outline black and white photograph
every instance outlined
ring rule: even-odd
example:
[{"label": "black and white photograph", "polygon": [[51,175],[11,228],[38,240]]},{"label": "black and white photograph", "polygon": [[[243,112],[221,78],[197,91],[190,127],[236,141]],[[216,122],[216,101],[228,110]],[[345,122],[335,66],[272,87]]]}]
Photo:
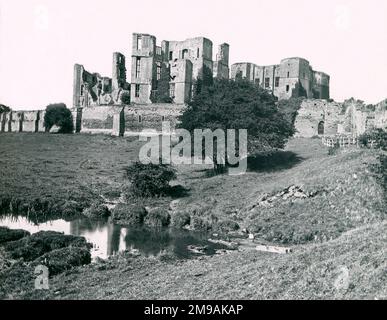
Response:
[{"label": "black and white photograph", "polygon": [[219,315],[237,318],[247,311],[247,302],[292,300],[310,301],[387,300],[387,2],[378,0],[236,0],[141,0],[0,0],[0,301],[25,301],[122,300],[143,303],[139,313],[150,319],[165,316],[169,318]]}]

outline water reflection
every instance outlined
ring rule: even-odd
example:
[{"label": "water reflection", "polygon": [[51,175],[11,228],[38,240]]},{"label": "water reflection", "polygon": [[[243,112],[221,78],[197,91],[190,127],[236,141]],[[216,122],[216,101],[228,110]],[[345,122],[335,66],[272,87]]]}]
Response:
[{"label": "water reflection", "polygon": [[161,230],[151,230],[143,228],[122,227],[113,223],[109,220],[103,221],[97,221],[86,219],[80,219],[69,222],[62,220],[57,220],[39,224],[34,224],[24,217],[4,217],[0,219],[0,226],[5,226],[14,229],[22,229],[34,233],[41,231],[55,231],[73,235],[86,237],[87,241],[93,244],[92,255],[93,258],[99,257],[103,259],[126,250],[138,250],[142,254],[148,256],[155,256],[164,251],[172,253],[179,258],[187,258],[193,254],[186,248],[191,245],[202,246],[208,246],[206,254],[214,254],[216,249],[222,248],[206,241],[208,238],[206,234],[201,234],[180,230],[163,229]]}]

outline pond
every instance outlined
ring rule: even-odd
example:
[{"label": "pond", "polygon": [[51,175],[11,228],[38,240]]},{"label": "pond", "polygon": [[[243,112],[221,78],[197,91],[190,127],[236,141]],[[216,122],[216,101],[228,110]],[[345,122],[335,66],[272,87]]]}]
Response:
[{"label": "pond", "polygon": [[[226,247],[208,241],[210,235],[203,233],[199,233],[183,230],[168,229],[154,230],[143,228],[139,228],[127,227],[114,224],[110,219],[105,221],[98,221],[87,219],[78,219],[70,222],[62,220],[49,221],[44,223],[36,224],[23,217],[6,216],[0,218],[0,226],[4,226],[12,229],[22,229],[28,231],[32,234],[41,231],[57,231],[65,234],[85,237],[87,241],[93,244],[91,254],[93,259],[98,257],[104,259],[124,251],[136,251],[146,256],[156,256],[162,252],[166,252],[171,253],[179,259],[186,259],[200,254],[211,255],[215,254],[218,249],[226,249]],[[201,252],[195,252],[194,247],[205,247],[205,250]]]}]

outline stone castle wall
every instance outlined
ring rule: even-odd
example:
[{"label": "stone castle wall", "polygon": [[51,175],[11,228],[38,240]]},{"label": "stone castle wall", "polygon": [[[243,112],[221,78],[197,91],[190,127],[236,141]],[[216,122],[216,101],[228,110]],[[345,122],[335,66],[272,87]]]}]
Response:
[{"label": "stone castle wall", "polygon": [[4,113],[0,113],[0,132],[45,132],[44,121],[44,117],[45,111],[41,110],[36,111],[12,111]]},{"label": "stone castle wall", "polygon": [[166,121],[170,122],[171,128],[175,128],[177,123],[177,119],[184,109],[184,105],[168,104],[152,104],[153,105],[106,106],[85,108],[82,113],[81,128],[80,133],[103,134],[107,134],[115,136],[135,136],[155,130],[159,133],[162,131],[162,122]]}]

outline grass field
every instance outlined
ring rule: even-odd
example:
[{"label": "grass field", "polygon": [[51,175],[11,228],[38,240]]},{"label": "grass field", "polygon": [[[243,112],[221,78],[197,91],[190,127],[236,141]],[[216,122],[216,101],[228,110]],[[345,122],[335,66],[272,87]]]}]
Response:
[{"label": "grass field", "polygon": [[[188,190],[187,195],[179,200],[176,208],[200,219],[209,227],[215,228],[233,222],[255,234],[257,238],[270,243],[293,246],[294,254],[282,256],[249,251],[235,252],[225,255],[182,261],[158,259],[134,258],[125,255],[113,258],[103,265],[95,264],[68,272],[53,279],[51,290],[43,295],[27,290],[22,296],[29,298],[157,299],[176,298],[273,299],[282,298],[311,299],[328,298],[387,298],[387,267],[385,191],[370,168],[376,163],[379,151],[357,149],[345,150],[331,157],[318,139],[295,139],[290,141],[285,151],[277,153],[270,159],[258,158],[250,162],[249,171],[243,176],[208,176],[205,169],[195,166],[179,166],[177,183]],[[18,198],[19,206],[30,206],[38,200],[46,199],[48,203],[80,204],[79,211],[100,197],[118,198],[126,183],[123,168],[136,159],[141,145],[136,139],[130,139],[82,135],[0,134],[0,199]],[[349,284],[344,290],[333,285],[343,267],[349,270]],[[288,195],[286,189],[295,185],[303,196]],[[157,199],[153,205],[168,206],[172,198]]]}]

